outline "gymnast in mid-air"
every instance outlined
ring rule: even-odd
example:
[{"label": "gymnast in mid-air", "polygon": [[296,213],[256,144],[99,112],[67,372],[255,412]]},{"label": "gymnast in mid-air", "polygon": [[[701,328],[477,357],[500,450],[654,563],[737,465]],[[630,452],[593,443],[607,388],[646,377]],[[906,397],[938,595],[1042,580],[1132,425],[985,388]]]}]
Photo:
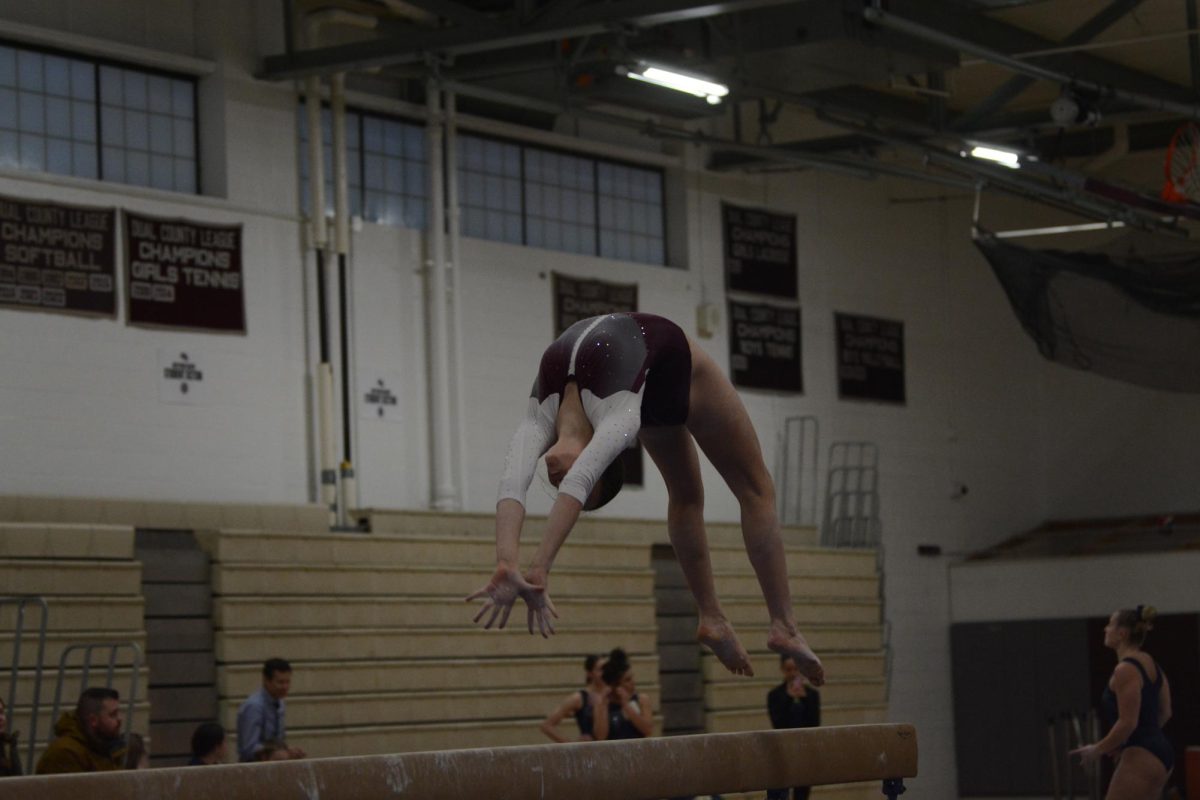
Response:
[{"label": "gymnast in mid-air", "polygon": [[[504,627],[518,596],[526,602],[528,631],[551,635],[556,612],[547,590],[549,573],[557,553],[583,510],[595,510],[610,501],[623,485],[620,454],[639,439],[662,474],[668,493],[667,525],[670,540],[699,610],[698,639],[734,674],[753,675],[750,659],[717,600],[703,517],[704,493],[696,444],[704,452],[739,501],[744,544],[763,593],[770,619],[767,647],[792,659],[815,686],[824,683],[823,666],[795,625],[773,485],[751,420],[737,393],[718,365],[669,319],[647,313],[617,313],[579,320],[544,351],[525,415],[510,443],[500,487],[496,515],[497,564],[491,580],[466,600],[484,600],[474,621]],[[558,490],[541,541],[527,570],[519,570],[518,554],[526,494],[543,455],[549,480]]]}]

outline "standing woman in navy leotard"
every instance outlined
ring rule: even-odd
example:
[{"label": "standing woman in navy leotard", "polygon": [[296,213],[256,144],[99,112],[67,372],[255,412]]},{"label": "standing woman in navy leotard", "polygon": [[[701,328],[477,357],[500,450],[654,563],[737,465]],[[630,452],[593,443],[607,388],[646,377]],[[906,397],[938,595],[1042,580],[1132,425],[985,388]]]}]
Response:
[{"label": "standing woman in navy leotard", "polygon": [[1104,631],[1104,645],[1116,652],[1119,660],[1102,698],[1102,709],[1111,729],[1098,743],[1073,750],[1086,765],[1104,755],[1112,755],[1117,764],[1106,796],[1107,800],[1144,800],[1161,796],[1174,764],[1174,751],[1161,729],[1171,717],[1171,701],[1168,680],[1156,661],[1141,648],[1156,615],[1155,608],[1148,606],[1139,606],[1135,609],[1123,609],[1113,613]]}]

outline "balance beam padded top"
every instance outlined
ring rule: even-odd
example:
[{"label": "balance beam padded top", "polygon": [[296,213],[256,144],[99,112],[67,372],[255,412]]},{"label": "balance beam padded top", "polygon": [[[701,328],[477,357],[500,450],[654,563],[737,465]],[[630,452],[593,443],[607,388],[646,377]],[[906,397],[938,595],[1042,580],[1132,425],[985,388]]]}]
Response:
[{"label": "balance beam padded top", "polygon": [[385,798],[465,800],[483,796],[498,800],[611,800],[615,797],[631,800],[755,791],[771,788],[914,777],[917,773],[916,729],[903,723],[703,735],[629,740],[461,750],[262,763],[0,779],[0,800],[89,800],[381,800]]}]

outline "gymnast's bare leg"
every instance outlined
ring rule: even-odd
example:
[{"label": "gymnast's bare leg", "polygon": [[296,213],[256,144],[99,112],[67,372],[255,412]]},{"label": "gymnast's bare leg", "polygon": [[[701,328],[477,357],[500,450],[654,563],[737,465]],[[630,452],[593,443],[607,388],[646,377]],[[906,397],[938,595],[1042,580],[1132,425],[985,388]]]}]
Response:
[{"label": "gymnast's bare leg", "polygon": [[[781,538],[773,482],[764,462],[757,435],[737,392],[715,362],[691,340],[692,378],[687,429],[723,478],[739,502],[744,543],[764,596],[770,618],[770,628],[767,645],[773,651],[792,658],[802,673],[817,687],[824,682],[823,666],[796,627],[792,610],[785,555]],[[707,561],[707,547],[701,542],[702,547]]]},{"label": "gymnast's bare leg", "polygon": [[678,561],[697,604],[700,618],[697,638],[715,654],[724,666],[735,674],[751,676],[753,672],[748,655],[721,609],[716,594],[703,517],[704,493],[695,443],[684,426],[642,428],[639,438],[662,474],[668,493],[668,533]]}]

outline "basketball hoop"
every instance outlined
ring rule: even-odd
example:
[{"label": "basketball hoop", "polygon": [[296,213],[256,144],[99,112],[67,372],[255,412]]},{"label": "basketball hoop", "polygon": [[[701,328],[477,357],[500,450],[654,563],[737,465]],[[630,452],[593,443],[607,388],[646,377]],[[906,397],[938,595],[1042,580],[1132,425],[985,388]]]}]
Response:
[{"label": "basketball hoop", "polygon": [[1178,128],[1172,137],[1167,152],[1164,168],[1166,180],[1162,193],[1162,198],[1170,202],[1181,203],[1200,201],[1200,126],[1193,122],[1188,122]]}]

